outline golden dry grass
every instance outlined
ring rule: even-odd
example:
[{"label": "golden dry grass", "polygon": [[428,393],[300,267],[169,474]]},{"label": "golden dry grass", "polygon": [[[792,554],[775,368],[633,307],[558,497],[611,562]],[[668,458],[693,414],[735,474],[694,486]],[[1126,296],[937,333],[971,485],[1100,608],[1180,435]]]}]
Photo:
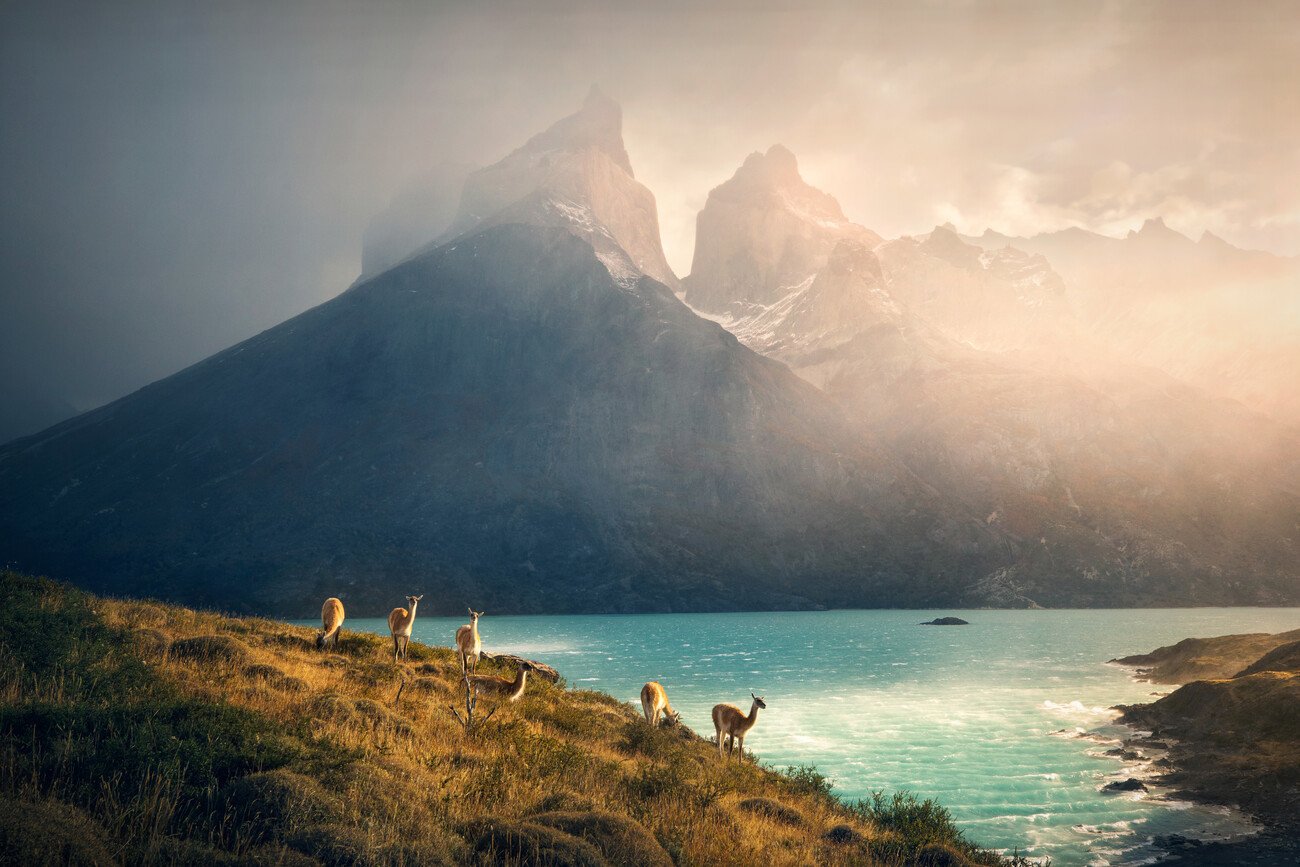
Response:
[{"label": "golden dry grass", "polygon": [[[4,797],[34,803],[56,799],[84,811],[105,829],[106,846],[121,860],[182,863],[226,853],[250,862],[384,864],[510,862],[591,863],[637,863],[636,847],[651,839],[674,864],[842,864],[1001,863],[958,837],[946,819],[886,827],[897,813],[850,808],[833,797],[815,772],[785,774],[747,763],[721,763],[712,744],[681,729],[650,730],[638,712],[607,695],[532,678],[522,700],[498,707],[489,721],[468,735],[448,708],[462,699],[455,651],[411,643],[409,659],[396,664],[382,638],[347,631],[337,648],[316,651],[313,630],[259,618],[237,618],[143,601],[99,599],[54,584],[7,573],[7,596],[31,596],[32,608],[6,634],[15,645],[0,653],[0,732],[15,739],[0,768]],[[192,759],[129,770],[153,778],[153,788],[134,779],[88,786],[59,775],[101,773],[77,742],[81,737],[92,751],[118,744],[70,722],[61,740],[36,732],[21,744],[29,720],[116,713],[114,726],[143,726],[163,694],[168,707],[180,707],[177,737],[204,742],[191,725],[197,710],[216,709],[238,721],[228,739],[243,745],[199,755],[213,770],[204,778]],[[80,632],[51,639],[88,648],[64,655],[26,647],[62,608],[84,605]],[[97,665],[103,667],[105,688],[87,687]],[[826,836],[834,828],[850,828],[847,844]],[[28,761],[23,750],[48,756]]]}]

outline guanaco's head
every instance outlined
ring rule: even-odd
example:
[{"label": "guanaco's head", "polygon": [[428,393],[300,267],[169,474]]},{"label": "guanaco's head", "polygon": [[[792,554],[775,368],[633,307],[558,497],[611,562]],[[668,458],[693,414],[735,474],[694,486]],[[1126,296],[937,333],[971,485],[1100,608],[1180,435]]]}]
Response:
[{"label": "guanaco's head", "polygon": [[418,596],[407,596],[406,599],[409,608],[415,608],[417,603],[424,598],[422,594]]},{"label": "guanaco's head", "polygon": [[536,667],[527,661],[522,661],[520,664],[520,670],[529,672],[536,671]]},{"label": "guanaco's head", "polygon": [[316,648],[321,650],[324,646],[325,642],[325,635],[323,632],[317,635],[316,642]]},{"label": "guanaco's head", "polygon": [[666,710],[663,715],[663,723],[668,726],[673,726],[679,724],[681,715],[680,713],[674,710]]},{"label": "guanaco's head", "polygon": [[762,697],[757,696],[751,692],[751,698],[753,699],[754,705],[761,709],[766,709],[767,705]]},{"label": "guanaco's head", "polygon": [[476,623],[479,618],[483,616],[484,612],[477,612],[470,608],[469,607],[468,611],[471,623]]}]

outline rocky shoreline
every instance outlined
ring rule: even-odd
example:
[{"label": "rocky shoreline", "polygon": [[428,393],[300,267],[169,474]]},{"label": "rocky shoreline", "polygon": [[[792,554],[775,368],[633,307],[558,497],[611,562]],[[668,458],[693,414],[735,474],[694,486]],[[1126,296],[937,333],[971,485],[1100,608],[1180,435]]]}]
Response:
[{"label": "rocky shoreline", "polygon": [[1175,835],[1155,842],[1182,863],[1214,865],[1268,865],[1300,862],[1300,639],[1300,631],[1275,635],[1255,634],[1193,639],[1140,656],[1110,661],[1136,669],[1136,677],[1158,683],[1178,683],[1179,688],[1151,703],[1119,706],[1119,722],[1139,731],[1124,742],[1118,754],[1150,759],[1159,772],[1154,782],[1175,789],[1175,795],[1198,803],[1237,807],[1265,826],[1258,835],[1228,843],[1206,843]]}]

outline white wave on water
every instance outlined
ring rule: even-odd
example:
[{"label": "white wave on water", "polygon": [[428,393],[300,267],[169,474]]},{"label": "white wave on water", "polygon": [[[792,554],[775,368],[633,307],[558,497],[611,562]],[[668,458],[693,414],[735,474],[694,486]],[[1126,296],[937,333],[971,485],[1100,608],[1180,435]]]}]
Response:
[{"label": "white wave on water", "polygon": [[1075,700],[1062,704],[1049,700],[1043,700],[1042,705],[1043,709],[1060,715],[1075,716],[1079,715],[1090,716],[1118,716],[1118,712],[1102,706],[1088,706],[1079,700]]}]

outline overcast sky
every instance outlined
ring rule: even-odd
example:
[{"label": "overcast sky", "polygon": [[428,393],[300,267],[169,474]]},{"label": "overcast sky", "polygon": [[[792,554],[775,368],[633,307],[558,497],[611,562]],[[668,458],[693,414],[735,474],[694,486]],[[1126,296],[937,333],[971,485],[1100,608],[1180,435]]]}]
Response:
[{"label": "overcast sky", "polygon": [[489,163],[578,105],[593,82],[624,104],[626,142],[637,174],[658,196],[666,251],[678,273],[689,271],[695,216],[710,188],[727,179],[747,153],[781,141],[798,153],[806,178],[839,198],[849,216],[887,236],[927,230],[937,222],[1024,235],[1078,225],[1117,235],[1156,215],[1196,238],[1206,228],[1240,245],[1300,255],[1300,4],[1294,3],[826,3],[464,3],[125,2],[0,2],[0,365],[0,440],[122,395],[339,293],[359,272],[361,231],[393,195],[444,160]]}]

